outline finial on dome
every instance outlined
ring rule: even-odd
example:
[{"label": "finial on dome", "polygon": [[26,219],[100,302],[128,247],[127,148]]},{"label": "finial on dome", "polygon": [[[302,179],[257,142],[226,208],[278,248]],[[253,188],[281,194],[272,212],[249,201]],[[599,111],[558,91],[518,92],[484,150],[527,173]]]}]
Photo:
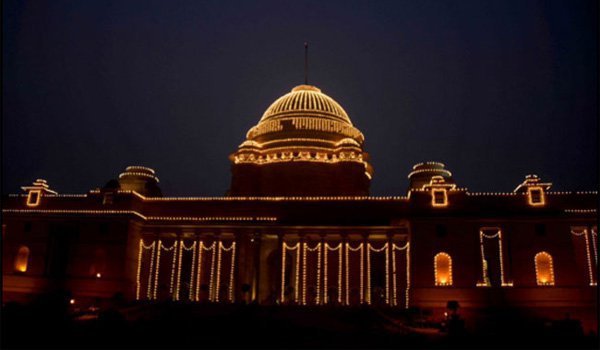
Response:
[{"label": "finial on dome", "polygon": [[304,42],[305,52],[305,58],[304,75],[304,85],[308,85],[308,42]]}]

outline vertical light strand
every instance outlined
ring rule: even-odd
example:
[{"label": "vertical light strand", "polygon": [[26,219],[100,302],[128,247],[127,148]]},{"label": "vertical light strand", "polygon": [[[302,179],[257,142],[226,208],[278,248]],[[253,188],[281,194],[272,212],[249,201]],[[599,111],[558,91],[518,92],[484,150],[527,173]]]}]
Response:
[{"label": "vertical light strand", "polygon": [[584,235],[586,248],[587,261],[589,274],[590,283],[593,287],[595,281],[594,280],[591,258],[589,243],[588,232],[587,227],[584,231]]},{"label": "vertical light strand", "polygon": [[282,252],[281,274],[281,304],[283,304],[285,300],[285,274],[286,254],[286,247],[285,242],[282,242],[281,252]]},{"label": "vertical light strand", "polygon": [[406,277],[407,281],[406,281],[405,302],[405,308],[408,309],[409,307],[409,300],[410,280],[410,242],[407,242],[406,249]]},{"label": "vertical light strand", "polygon": [[214,291],[213,293],[214,285],[214,273],[216,261],[216,248],[215,250],[216,245],[216,241],[213,241],[213,242],[210,249],[211,251],[211,266],[210,270],[209,289],[209,300],[212,301],[214,300]]},{"label": "vertical light strand", "polygon": [[160,264],[160,259],[162,246],[162,242],[159,238],[158,245],[156,259],[156,267],[154,281],[153,299],[156,300],[157,298],[157,293],[158,283]]},{"label": "vertical light strand", "polygon": [[139,241],[138,254],[138,260],[136,276],[136,300],[140,300],[140,290],[141,286],[140,285],[141,265],[142,261],[143,245],[143,240],[141,237]]},{"label": "vertical light strand", "polygon": [[183,240],[180,240],[179,242],[178,257],[177,261],[178,261],[176,285],[175,289],[176,293],[176,300],[180,300],[181,279],[182,259],[182,255],[185,248]]},{"label": "vertical light strand", "polygon": [[385,282],[386,286],[385,288],[386,300],[386,304],[389,305],[390,303],[390,287],[389,289],[390,283],[390,272],[389,259],[390,247],[389,240],[387,244],[386,242],[386,248],[385,255],[386,253],[385,262]]},{"label": "vertical light strand", "polygon": [[485,257],[483,243],[483,231],[480,230],[480,250],[482,265],[482,285],[489,286],[489,285],[486,280],[486,275],[485,266],[486,262]]},{"label": "vertical light strand", "polygon": [[324,292],[323,299],[323,303],[326,304],[328,303],[328,247],[329,249],[328,243],[325,243],[324,250],[324,273],[323,271],[324,277],[324,281],[323,288]]},{"label": "vertical light strand", "polygon": [[235,266],[236,246],[236,241],[232,242],[231,263],[230,271],[229,292],[229,301],[232,302],[234,301],[234,297],[233,293],[234,289],[233,286],[234,282]]},{"label": "vertical light strand", "polygon": [[306,274],[307,260],[306,253],[307,251],[307,247],[306,242],[303,242],[302,245],[303,258],[301,259],[303,260],[302,267],[302,276],[303,274],[302,281],[302,305],[306,305],[306,280],[307,272]]},{"label": "vertical light strand", "polygon": [[592,226],[591,230],[592,244],[596,266],[596,268],[598,264],[597,257],[598,259],[597,246],[597,229],[594,229]]},{"label": "vertical light strand", "polygon": [[397,281],[396,260],[396,252],[395,254],[396,247],[393,243],[392,245],[392,249],[391,253],[392,257],[392,287],[393,285],[392,292],[392,305],[395,306],[397,305]]},{"label": "vertical light strand", "polygon": [[340,242],[338,246],[339,251],[338,252],[338,303],[342,305],[343,290],[342,286],[343,280],[342,282],[343,276],[342,272],[343,266],[343,254],[342,243]]},{"label": "vertical light strand", "polygon": [[197,242],[195,240],[191,248],[192,252],[192,262],[190,270],[190,278],[189,289],[189,293],[188,297],[190,301],[195,301],[195,288],[194,288],[196,284],[195,282],[196,258]]},{"label": "vertical light strand", "polygon": [[153,283],[152,279],[154,271],[154,264],[156,252],[156,242],[155,240],[152,244],[151,260],[150,265],[148,280],[147,293],[147,297],[148,299],[152,299],[152,289]]},{"label": "vertical light strand", "polygon": [[222,254],[221,252],[223,247],[222,245],[222,241],[219,241],[217,245],[217,268],[215,291],[215,298],[214,298],[216,302],[219,302],[220,295],[220,284],[221,268]]},{"label": "vertical light strand", "polygon": [[501,230],[498,230],[498,236],[499,256],[500,265],[501,279],[501,286],[505,286],[506,285],[505,280],[504,268],[503,263],[503,255],[502,238],[502,234]]},{"label": "vertical light strand", "polygon": [[364,303],[364,242],[361,242],[360,245],[360,304]]},{"label": "vertical light strand", "polygon": [[346,241],[345,243],[344,241],[345,263],[345,305],[350,305],[349,298],[350,291],[349,286],[349,255],[348,244],[350,244]]},{"label": "vertical light strand", "polygon": [[196,279],[195,296],[195,301],[199,301],[199,292],[201,285],[202,269],[202,264],[203,252],[204,248],[203,241],[200,240],[199,243],[198,254],[198,258],[196,275]]},{"label": "vertical light strand", "polygon": [[371,304],[371,260],[370,255],[371,247],[370,243],[367,243],[367,249],[366,247],[367,253],[367,286],[366,294],[367,304]]},{"label": "vertical light strand", "polygon": [[171,272],[170,281],[169,292],[173,300],[178,300],[177,299],[174,293],[173,294],[175,275],[176,275],[177,261],[177,253],[181,254],[181,246],[177,250],[177,240],[175,240],[173,244],[172,261]]},{"label": "vertical light strand", "polygon": [[322,249],[322,245],[321,241],[318,245],[317,266],[317,287],[316,304],[319,305],[321,304],[321,267]]},{"label": "vertical light strand", "polygon": [[294,289],[294,302],[298,304],[299,304],[299,293],[300,265],[300,253],[301,255],[300,243],[298,242],[296,246],[297,250],[296,253],[296,257],[295,276],[296,274]]}]

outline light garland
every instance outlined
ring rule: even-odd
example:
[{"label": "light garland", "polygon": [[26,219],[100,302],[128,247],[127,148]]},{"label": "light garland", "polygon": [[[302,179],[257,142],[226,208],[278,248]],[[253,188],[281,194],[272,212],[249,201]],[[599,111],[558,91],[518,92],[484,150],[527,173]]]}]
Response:
[{"label": "light garland", "polygon": [[321,292],[322,294],[321,287],[321,270],[322,250],[322,245],[320,242],[317,247],[318,247],[317,264],[317,290],[316,303],[317,305],[321,305]]},{"label": "light garland", "polygon": [[[183,241],[181,241],[181,245],[185,251],[192,251],[192,263],[190,269],[190,278],[188,298],[192,301],[195,301],[194,286],[195,288],[195,277],[196,259],[197,243],[195,240],[193,243],[190,247],[190,248],[185,247]],[[178,294],[179,292],[179,277],[178,279]],[[181,259],[179,262],[179,266],[181,266]],[[179,272],[178,276],[178,278],[180,274]]]},{"label": "light garland", "polygon": [[221,273],[222,251],[222,241],[219,241],[217,245],[217,270],[216,277],[215,290],[215,294],[214,301],[219,302],[220,296],[220,279]]},{"label": "light garland", "polygon": [[[505,281],[505,276],[503,262],[502,234],[501,229],[497,228],[481,228],[480,231],[480,248],[482,263],[482,282],[478,282],[475,286],[482,287],[491,287],[491,281],[489,280],[489,276],[487,276],[487,260],[485,259],[485,255],[483,243],[483,239],[485,238],[489,239],[498,238],[499,264],[500,262],[500,278],[502,287],[512,287],[514,283]],[[496,234],[489,235],[485,234],[483,230],[488,230],[492,229],[496,230]]]},{"label": "light garland", "polygon": [[[405,300],[405,308],[408,308],[409,302],[410,277],[410,256],[409,241],[403,246],[401,247],[393,243],[392,244],[392,256],[395,261],[395,251],[401,251],[406,250],[406,277]],[[394,289],[393,294],[396,298],[396,281],[397,279],[394,275]],[[396,269],[396,264],[394,261],[394,269]],[[397,301],[394,301],[394,305],[397,305]]]},{"label": "light garland", "polygon": [[[176,263],[178,255],[179,255],[179,261],[178,276],[181,268],[181,262],[180,264],[181,256],[181,245],[179,246],[179,250],[177,251],[176,247],[178,242],[179,241],[175,240],[171,249],[166,250],[168,249],[162,248],[166,251],[170,251],[173,250],[172,257],[171,273],[170,280],[169,294],[172,296],[174,300],[178,300],[178,298],[173,292],[175,273]],[[177,289],[179,289],[179,280],[177,284]],[[178,252],[179,254],[176,253]],[[178,290],[177,293],[178,295]]]},{"label": "light garland", "polygon": [[350,304],[349,299],[350,290],[349,285],[349,258],[348,241],[344,242],[345,263],[345,287],[346,291],[345,298],[345,305],[349,305]]},{"label": "light garland", "polygon": [[410,279],[410,242],[407,242],[406,247],[406,276],[407,282],[405,293],[405,308],[408,309],[409,307],[409,301]]},{"label": "light garland", "polygon": [[153,299],[156,300],[157,298],[158,281],[160,268],[160,264],[161,248],[162,242],[159,238],[158,242],[158,246],[156,258],[156,266],[154,280],[154,284]]},{"label": "light garland", "polygon": [[392,252],[391,250],[392,259],[392,306],[396,306],[397,304],[397,273],[396,256],[395,251],[396,245],[392,243]]},{"label": "light garland", "polygon": [[306,269],[307,263],[307,257],[306,259],[307,251],[307,244],[304,242],[302,242],[302,265],[302,275],[303,273],[302,282],[302,305],[306,305],[306,273],[307,267]]},{"label": "light garland", "polygon": [[325,243],[324,248],[324,269],[323,273],[324,277],[323,290],[323,304],[327,304],[329,300],[328,289],[329,288],[328,283],[328,243]]},{"label": "light garland", "polygon": [[[434,256],[434,280],[436,286],[451,286],[453,283],[452,264],[452,260],[450,255],[444,252],[440,252]],[[439,260],[445,258],[447,261],[447,272],[446,270],[447,277],[444,279],[440,278],[439,267]]]},{"label": "light garland", "polygon": [[216,246],[216,241],[213,241],[210,250],[212,250],[211,255],[211,266],[210,270],[209,291],[209,299],[210,301],[214,301],[214,275],[216,259],[216,250],[217,244]]},{"label": "light garland", "polygon": [[235,264],[236,248],[236,243],[237,242],[233,241],[230,248],[231,250],[231,260],[229,288],[229,301],[232,302],[234,301],[234,296],[233,292],[234,290],[233,286],[234,282]]},{"label": "light garland", "polygon": [[576,236],[583,236],[585,240],[586,253],[588,269],[589,279],[590,283],[589,281],[590,286],[592,286],[596,285],[596,281],[594,279],[593,269],[592,266],[590,249],[589,244],[588,232],[587,228],[583,228],[581,232],[577,232],[577,228],[571,228],[571,233]]},{"label": "light garland", "polygon": [[156,252],[156,242],[157,241],[153,242],[151,246],[152,246],[151,258],[150,267],[148,276],[147,297],[150,301],[152,298],[152,285],[153,285],[152,281],[154,265],[155,258]]},{"label": "light garland", "polygon": [[195,296],[195,301],[199,301],[199,292],[201,284],[202,272],[202,258],[203,252],[205,249],[203,243],[200,239],[199,243],[198,256],[198,262],[196,275],[197,275],[196,279]]},{"label": "light garland", "polygon": [[594,255],[596,266],[598,265],[598,261],[597,245],[597,228],[593,227],[592,226],[591,233],[592,241],[592,245],[594,253]]},{"label": "light garland", "polygon": [[[536,254],[534,258],[535,269],[536,275],[536,281],[537,285],[542,286],[554,286],[555,283],[553,261],[552,256],[548,253],[543,251]],[[549,275],[545,279],[540,273],[540,259],[544,259],[545,258],[548,264],[547,269],[548,269],[547,274]]]},{"label": "light garland", "polygon": [[285,242],[282,242],[282,250],[281,248],[282,253],[281,272],[281,304],[284,304],[285,300],[285,279],[286,259],[286,246]]},{"label": "light garland", "polygon": [[342,305],[342,296],[343,292],[342,287],[342,263],[343,265],[342,258],[342,243],[339,243],[338,248],[339,248],[338,255],[338,303]]},{"label": "light garland", "polygon": [[142,263],[143,247],[144,246],[142,237],[141,239],[140,237],[138,248],[138,261],[136,273],[136,300],[140,300],[140,287],[141,289],[140,283],[141,267]]}]

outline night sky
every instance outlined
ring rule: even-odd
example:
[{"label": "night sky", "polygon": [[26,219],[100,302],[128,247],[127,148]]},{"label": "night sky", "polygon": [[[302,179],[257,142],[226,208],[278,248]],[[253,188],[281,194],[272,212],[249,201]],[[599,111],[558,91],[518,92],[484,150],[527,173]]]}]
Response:
[{"label": "night sky", "polygon": [[84,193],[116,177],[128,165],[143,165],[156,169],[164,195],[224,195],[230,182],[229,157],[272,101],[303,82],[304,41],[309,41],[309,81],[340,103],[364,135],[375,171],[371,189],[374,195],[405,195],[412,165],[422,161],[442,161],[451,170],[459,186],[474,191],[512,191],[528,174],[535,173],[558,190],[590,190],[598,187],[598,1],[423,1],[131,1],[8,1],[3,1],[3,53],[2,184],[4,193],[16,193],[37,178],[45,178],[58,193]]}]

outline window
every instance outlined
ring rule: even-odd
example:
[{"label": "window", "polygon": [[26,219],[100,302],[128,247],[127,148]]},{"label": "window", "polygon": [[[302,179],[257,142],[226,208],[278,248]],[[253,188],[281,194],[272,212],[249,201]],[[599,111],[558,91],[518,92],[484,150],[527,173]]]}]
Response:
[{"label": "window", "polygon": [[41,194],[41,190],[30,190],[28,194],[27,199],[26,205],[29,207],[35,207],[39,205],[40,204]]},{"label": "window", "polygon": [[552,256],[546,252],[541,252],[535,255],[535,261],[536,279],[537,285],[544,286],[553,286],[555,282],[554,279],[553,263]]},{"label": "window", "polygon": [[535,206],[540,206],[545,204],[545,199],[543,189],[540,187],[529,187],[528,190],[528,201],[530,205]]},{"label": "window", "polygon": [[448,205],[447,194],[445,189],[433,189],[432,192],[432,206],[437,207],[444,207]]},{"label": "window", "polygon": [[30,251],[28,247],[24,246],[21,246],[18,251],[17,255],[15,259],[14,270],[23,273],[27,271],[28,265],[28,259]]},{"label": "window", "polygon": [[434,256],[434,270],[435,286],[451,286],[453,282],[452,279],[452,259],[447,253],[441,252]]}]

